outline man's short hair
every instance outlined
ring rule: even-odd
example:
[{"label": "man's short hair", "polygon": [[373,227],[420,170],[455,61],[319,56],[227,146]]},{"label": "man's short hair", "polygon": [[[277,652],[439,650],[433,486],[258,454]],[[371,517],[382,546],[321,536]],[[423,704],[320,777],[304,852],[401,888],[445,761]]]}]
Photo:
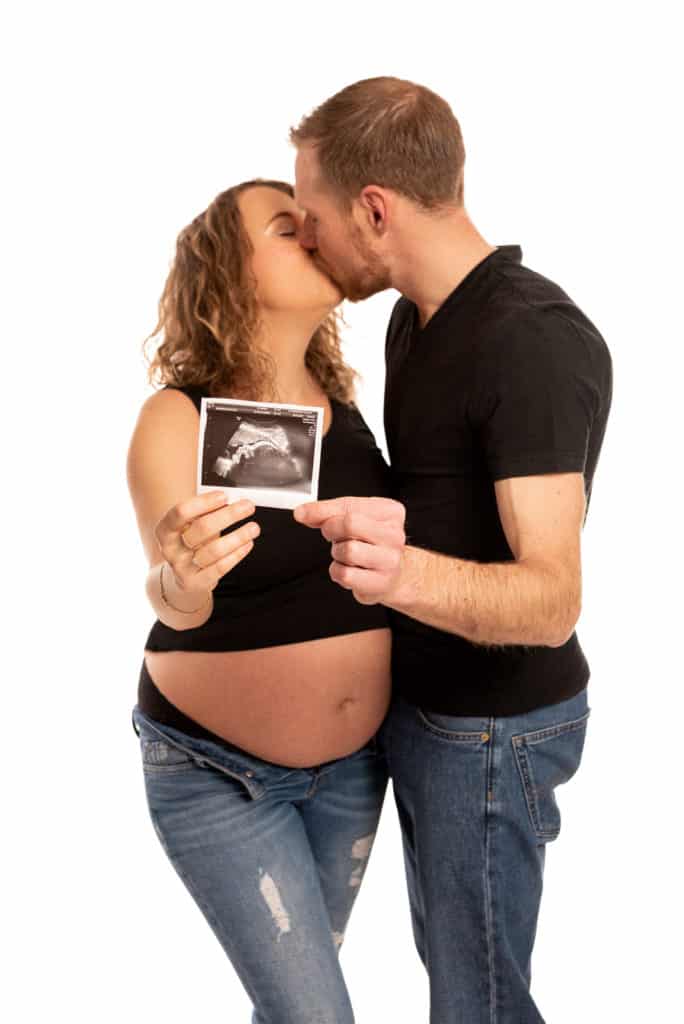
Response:
[{"label": "man's short hair", "polygon": [[441,97],[424,86],[394,77],[376,77],[356,82],[330,97],[290,131],[290,140],[296,147],[308,142],[315,147],[323,178],[331,185],[347,207],[366,185],[373,184],[392,189],[428,209],[448,205],[463,205],[465,152],[459,124],[448,103]]}]

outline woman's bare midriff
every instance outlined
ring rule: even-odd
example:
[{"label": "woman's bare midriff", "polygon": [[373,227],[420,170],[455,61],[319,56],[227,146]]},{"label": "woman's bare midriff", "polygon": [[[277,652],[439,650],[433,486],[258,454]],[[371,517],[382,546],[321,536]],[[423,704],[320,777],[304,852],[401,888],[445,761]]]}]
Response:
[{"label": "woman's bare midriff", "polygon": [[260,758],[291,767],[307,767],[351,754],[366,743],[382,723],[389,705],[391,684],[391,630],[381,628],[261,649],[218,652],[182,651],[144,652],[146,664],[154,683],[167,699],[188,716],[217,735]]}]

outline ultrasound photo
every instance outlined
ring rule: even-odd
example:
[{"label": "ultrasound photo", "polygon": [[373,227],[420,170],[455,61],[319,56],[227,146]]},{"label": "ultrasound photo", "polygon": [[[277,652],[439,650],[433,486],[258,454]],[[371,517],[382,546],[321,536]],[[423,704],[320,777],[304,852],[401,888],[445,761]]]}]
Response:
[{"label": "ultrasound photo", "polygon": [[201,402],[200,433],[198,455],[198,492],[226,488],[230,502],[248,497],[256,506],[290,509],[305,501],[317,499],[324,411],[322,407],[255,402],[235,399],[203,397]]}]

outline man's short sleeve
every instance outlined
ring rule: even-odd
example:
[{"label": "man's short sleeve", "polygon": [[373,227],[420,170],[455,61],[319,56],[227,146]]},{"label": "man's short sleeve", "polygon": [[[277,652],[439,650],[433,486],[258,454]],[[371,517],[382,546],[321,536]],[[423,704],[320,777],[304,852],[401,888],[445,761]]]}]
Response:
[{"label": "man's short sleeve", "polygon": [[492,479],[560,472],[583,472],[585,468],[590,430],[598,406],[599,392],[592,368],[591,343],[578,326],[558,315],[534,312],[509,318],[482,354],[477,392],[474,400],[473,419],[477,427],[486,463]]}]

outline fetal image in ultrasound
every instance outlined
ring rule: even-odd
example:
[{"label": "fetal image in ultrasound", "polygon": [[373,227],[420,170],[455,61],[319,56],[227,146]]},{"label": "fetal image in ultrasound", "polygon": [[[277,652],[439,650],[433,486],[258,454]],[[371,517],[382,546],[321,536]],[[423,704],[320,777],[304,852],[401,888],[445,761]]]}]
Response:
[{"label": "fetal image in ultrasound", "polygon": [[308,500],[315,500],[317,496],[323,414],[323,408],[251,402],[233,399],[203,398],[200,434],[199,490],[209,490],[221,487],[239,490],[239,497],[249,497],[256,505],[289,508]]}]

